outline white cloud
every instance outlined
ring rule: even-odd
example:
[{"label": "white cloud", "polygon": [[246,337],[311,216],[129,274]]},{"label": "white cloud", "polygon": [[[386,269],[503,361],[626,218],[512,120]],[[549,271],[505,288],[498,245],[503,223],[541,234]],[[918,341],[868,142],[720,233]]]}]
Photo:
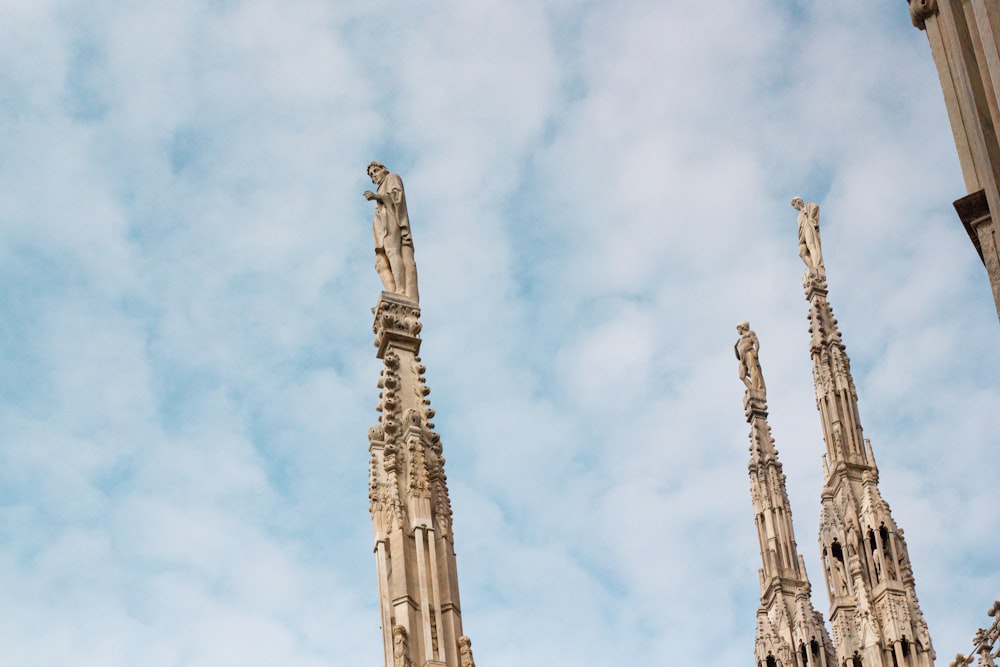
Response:
[{"label": "white cloud", "polygon": [[721,9],[709,3],[450,3],[434,5],[250,1],[105,4],[7,3],[0,6],[0,478],[0,643],[11,665],[377,664],[382,660],[367,502],[366,428],[376,419],[378,365],[369,334],[378,278],[372,269],[365,164],[379,158],[405,178],[421,279],[425,361],[452,485],[465,626],[481,664],[746,660],[752,649],[758,564],[746,474],[747,438],[732,347],[736,322],[748,318],[760,337],[773,426],[795,512],[798,544],[815,584],[822,580],[815,544],[822,444],[815,407],[791,195],[820,201],[831,298],[854,363],[862,419],[882,470],[881,487],[909,541],[920,598],[940,655],[966,648],[997,588],[992,484],[977,471],[995,468],[996,319],[985,275],[949,203],[964,192],[926,36],[911,28],[905,8],[853,1],[817,5],[753,2]]}]

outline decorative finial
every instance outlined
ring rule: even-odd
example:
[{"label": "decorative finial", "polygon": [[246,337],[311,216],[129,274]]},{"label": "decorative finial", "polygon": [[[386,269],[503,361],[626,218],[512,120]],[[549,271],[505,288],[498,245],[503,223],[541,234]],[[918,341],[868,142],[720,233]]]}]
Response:
[{"label": "decorative finial", "polygon": [[375,267],[382,281],[385,291],[406,296],[415,301],[419,301],[414,251],[403,184],[398,174],[390,173],[381,162],[373,161],[367,166],[367,173],[378,189],[374,192],[367,190],[363,193],[367,200],[375,202],[373,229],[375,249]]}]

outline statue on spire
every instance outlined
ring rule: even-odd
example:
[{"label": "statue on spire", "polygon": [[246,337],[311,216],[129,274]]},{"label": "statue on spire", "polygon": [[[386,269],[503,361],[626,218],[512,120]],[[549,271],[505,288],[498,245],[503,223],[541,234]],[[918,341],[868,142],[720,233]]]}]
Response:
[{"label": "statue on spire", "polygon": [[791,201],[791,206],[799,212],[797,219],[798,225],[799,254],[811,275],[821,278],[825,276],[825,268],[822,255],[819,226],[819,206],[815,203],[806,204],[802,198],[796,196]]},{"label": "statue on spire", "polygon": [[754,331],[750,329],[749,322],[743,321],[737,325],[737,330],[740,336],[734,347],[736,356],[739,362],[739,376],[746,386],[749,393],[763,395],[766,390],[759,359],[759,341]]},{"label": "statue on spire", "polygon": [[364,196],[367,200],[375,202],[373,229],[375,248],[375,268],[381,278],[385,292],[400,294],[418,302],[417,277],[412,239],[407,210],[406,198],[401,179],[397,174],[391,173],[381,162],[373,161],[367,167],[368,176],[377,187],[375,192],[366,189]]}]

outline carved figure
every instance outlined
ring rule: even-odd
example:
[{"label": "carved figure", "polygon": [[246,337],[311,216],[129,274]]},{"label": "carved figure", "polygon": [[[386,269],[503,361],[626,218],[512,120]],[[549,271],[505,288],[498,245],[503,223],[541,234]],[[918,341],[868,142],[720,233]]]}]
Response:
[{"label": "carved figure", "polygon": [[894,564],[895,562],[892,556],[890,540],[892,535],[886,532],[881,535],[881,561],[882,559],[886,579],[896,579],[896,574]]},{"label": "carved figure", "polygon": [[757,335],[751,330],[748,321],[742,321],[737,326],[737,330],[740,336],[734,347],[739,364],[739,376],[746,386],[748,391],[766,391],[758,356],[759,350],[759,343]]},{"label": "carved figure", "polygon": [[917,28],[924,31],[926,27],[925,20],[939,13],[937,0],[908,0],[912,24]]},{"label": "carved figure", "polygon": [[819,204],[812,203],[806,204],[801,197],[794,197],[791,201],[792,207],[799,211],[797,220],[798,226],[799,253],[808,270],[815,275],[821,275],[825,273],[825,268],[822,256],[819,226]]},{"label": "carved figure", "polygon": [[389,172],[387,168],[379,162],[373,161],[367,166],[367,173],[377,188],[375,192],[367,190],[363,193],[367,200],[375,202],[373,222],[373,232],[375,248],[375,267],[382,281],[385,291],[400,294],[418,301],[417,277],[412,239],[403,184],[399,176]]},{"label": "carved figure", "polygon": [[831,560],[834,571],[834,584],[835,592],[840,595],[848,595],[847,577],[847,573],[843,562],[841,558],[835,555],[831,555]]},{"label": "carved figure", "polygon": [[393,629],[393,644],[394,648],[393,655],[393,667],[413,667],[409,657],[407,629],[400,625],[396,625]]},{"label": "carved figure", "polygon": [[471,641],[468,637],[463,635],[458,638],[459,654],[461,667],[475,667],[474,661],[471,648]]}]

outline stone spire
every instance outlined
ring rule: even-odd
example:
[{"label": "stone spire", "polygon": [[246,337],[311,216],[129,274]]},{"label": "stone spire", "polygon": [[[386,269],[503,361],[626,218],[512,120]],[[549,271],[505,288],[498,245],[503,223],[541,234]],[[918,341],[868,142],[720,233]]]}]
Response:
[{"label": "stone spire", "polygon": [[385,362],[378,384],[381,391],[377,409],[381,414],[377,424],[369,430],[370,454],[369,486],[370,512],[373,520],[385,667],[474,667],[470,640],[463,635],[450,502],[440,437],[434,430],[433,413],[419,353],[421,325],[409,224],[401,180],[375,161],[367,169],[379,192],[365,191],[366,198],[376,202],[375,220],[376,266],[386,288],[374,310],[373,329],[378,358]]},{"label": "stone spire", "polygon": [[850,369],[850,362],[827,297],[826,273],[807,270],[803,282],[806,298],[809,303],[810,345],[817,402],[826,448],[824,459],[825,479],[821,497],[820,546],[830,602],[830,617],[838,665],[844,667],[931,667],[936,656],[915,592],[914,578],[902,529],[898,528],[878,488],[878,472],[870,442],[864,438],[858,411],[858,397]]},{"label": "stone spire", "polygon": [[419,356],[421,322],[417,303],[403,295],[383,292],[376,308],[373,328],[378,358],[385,362],[378,385],[381,390],[377,411],[382,412],[377,424],[369,430],[370,452],[370,510],[374,526],[380,604],[386,667],[459,667],[471,659],[471,642],[463,636],[450,502],[440,437],[434,430],[433,413],[424,376],[426,369]]},{"label": "stone spire", "polygon": [[735,347],[740,364],[740,375],[747,386],[744,400],[745,414],[750,427],[750,456],[748,468],[762,563],[760,571],[761,601],[757,613],[755,655],[757,667],[813,667],[831,667],[835,665],[832,645],[821,614],[814,609],[811,599],[811,588],[802,558],[797,549],[785,479],[767,420],[766,392],[758,357],[759,341],[747,322],[742,322],[736,327],[741,336]]}]

